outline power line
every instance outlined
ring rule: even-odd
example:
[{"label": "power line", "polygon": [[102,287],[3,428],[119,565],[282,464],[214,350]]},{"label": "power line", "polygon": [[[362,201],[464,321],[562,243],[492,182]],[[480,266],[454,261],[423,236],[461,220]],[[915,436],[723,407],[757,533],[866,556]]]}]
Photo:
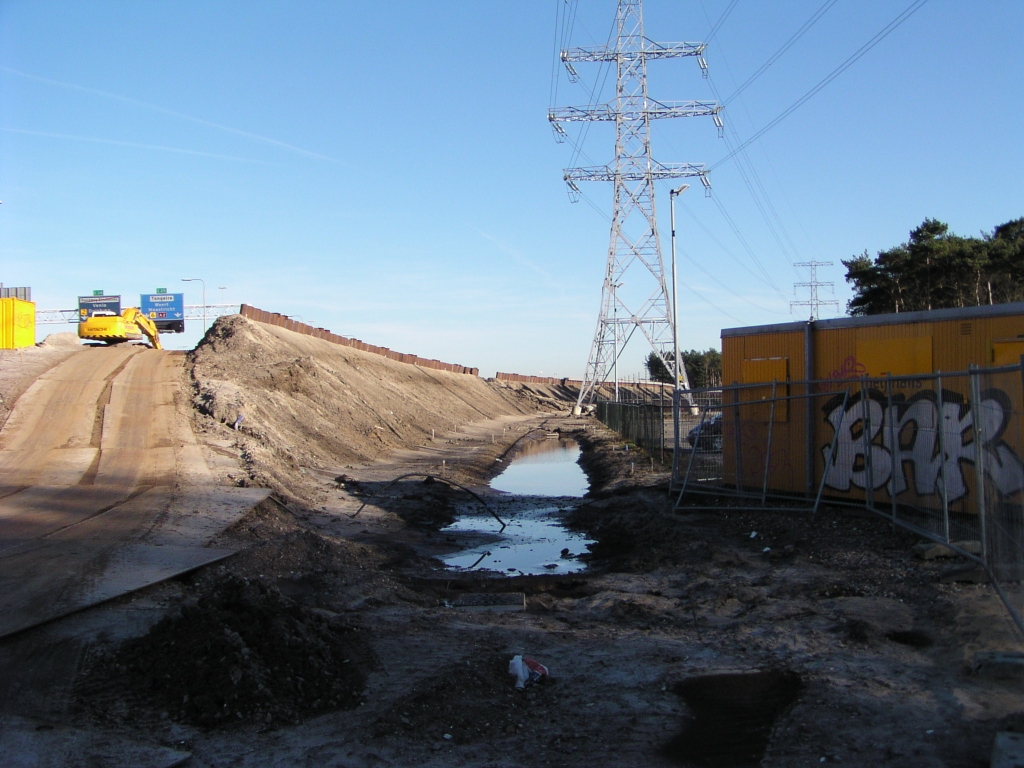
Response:
[{"label": "power line", "polygon": [[[740,300],[761,311],[777,314],[785,313],[765,307],[738,293],[716,276],[705,268],[693,257],[679,249],[680,254],[689,261],[700,271],[724,290]],[[734,260],[737,264],[759,280],[764,279],[751,270],[736,257],[696,216],[685,204],[679,203],[683,208],[703,231],[721,248],[724,253]],[[613,219],[584,192],[580,191],[577,196],[586,203],[606,222],[611,223]],[[738,322],[743,322],[703,296],[701,299]],[[698,290],[681,282],[679,282],[693,292]]]},{"label": "power line", "polygon": [[727,155],[710,167],[709,172],[720,166],[750,144],[773,128],[830,83],[920,9],[929,0],[915,0],[903,12],[822,80],[782,113]]},{"label": "power line", "polygon": [[732,1],[706,36],[704,42],[709,44],[719,29],[737,4],[739,0],[732,0]]},{"label": "power line", "polygon": [[733,220],[731,216],[725,209],[718,196],[712,196],[712,200],[741,244],[763,276],[765,281],[781,298],[785,299],[785,296],[772,279],[759,260]]},{"label": "power line", "polygon": [[[744,150],[740,156],[747,166],[745,170],[743,162],[737,164],[737,168],[744,183],[772,236],[778,245],[781,252],[789,263],[793,260],[768,214],[768,210],[791,247],[794,256],[798,250],[793,243],[780,218],[748,154]],[[741,140],[732,122],[726,124],[723,137],[730,149]],[[747,169],[756,183],[764,202],[762,203],[747,174]],[[708,81],[713,94],[719,98],[718,88],[709,76]]]},{"label": "power line", "polygon": [[[744,149],[741,154],[744,159],[769,211],[774,219],[793,254],[798,254],[799,250],[782,221],[749,154]],[[836,0],[830,0],[811,17],[769,61],[762,69],[761,73],[783,53],[826,12]],[[812,242],[785,191],[763,143],[758,142],[778,187],[790,210],[796,218],[798,224],[813,249],[820,252],[816,245]],[[735,127],[735,121],[726,121],[726,129],[723,136],[731,152],[735,148],[730,138],[738,145],[741,141]],[[728,61],[720,49],[719,56],[735,87],[737,82]],[[740,97],[739,102],[752,128],[754,128],[753,120],[745,103]],[[721,97],[713,79],[709,75],[708,82],[713,94],[721,102]],[[756,200],[756,196],[740,167],[742,177],[752,197]],[[741,89],[737,89],[729,99],[739,98]],[[785,253],[786,249],[776,238],[781,250]],[[702,2],[705,17],[710,21]],[[768,224],[770,231],[772,226]]]},{"label": "power line", "polygon": [[[767,282],[762,274],[755,273],[748,265],[744,263],[728,248],[718,238],[696,215],[685,203],[679,203],[686,212],[710,239],[719,246],[723,253],[730,257],[736,264],[757,279],[763,282]],[[764,311],[774,312],[774,311],[755,304],[753,305]],[[769,283],[770,287],[773,287],[778,293],[778,288]],[[714,196],[714,200],[718,200],[718,196]]]},{"label": "power line", "polygon": [[[777,211],[749,155],[745,151],[740,154],[743,161],[736,166],[751,197],[776,243],[788,263],[792,263],[799,251]],[[761,73],[777,59],[838,0],[826,0],[826,4],[819,9],[787,42],[761,69]],[[729,121],[721,133],[731,151],[742,142],[732,121]],[[715,98],[721,102],[721,95],[713,79],[707,75],[709,86]],[[721,60],[732,78],[732,71],[723,55]],[[710,21],[702,2],[705,17]],[[756,191],[751,181],[751,177],[756,185]],[[788,245],[783,243],[783,237]]]},{"label": "power line", "polygon": [[777,51],[731,95],[722,103],[726,106],[737,97],[750,85],[755,81],[797,42],[838,0],[828,0],[788,39],[778,51]]}]

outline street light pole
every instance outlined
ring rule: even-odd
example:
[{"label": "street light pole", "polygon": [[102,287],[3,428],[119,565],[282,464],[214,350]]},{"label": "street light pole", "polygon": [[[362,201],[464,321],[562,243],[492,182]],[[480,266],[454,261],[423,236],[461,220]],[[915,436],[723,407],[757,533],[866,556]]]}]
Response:
[{"label": "street light pole", "polygon": [[201,278],[190,278],[181,280],[184,282],[200,281],[202,285],[203,317],[203,334],[205,335],[207,327],[207,308],[205,290],[205,281]]},{"label": "street light pole", "polygon": [[678,336],[677,264],[676,253],[675,198],[689,188],[689,184],[684,184],[677,188],[670,190],[670,223],[672,290],[672,322],[674,357],[673,420],[673,432],[674,438],[672,475],[670,481],[670,487],[678,475],[681,443],[680,437],[681,421],[681,400],[680,381],[681,363]]}]

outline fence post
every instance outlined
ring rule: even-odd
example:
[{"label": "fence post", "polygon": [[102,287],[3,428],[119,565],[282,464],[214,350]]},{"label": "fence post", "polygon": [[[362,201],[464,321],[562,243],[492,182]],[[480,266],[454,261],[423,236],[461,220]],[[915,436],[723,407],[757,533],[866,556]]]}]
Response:
[{"label": "fence post", "polygon": [[[937,372],[937,387],[936,391],[938,402],[938,443],[940,458],[940,491],[942,503],[942,513],[944,538],[947,544],[950,540],[948,493],[946,478],[945,422],[943,390],[941,372]],[[1022,367],[1022,375],[1024,375],[1024,367]],[[1024,356],[1021,361],[1024,362]]]},{"label": "fence post", "polygon": [[743,491],[743,483],[742,460],[740,426],[741,428],[738,382],[733,381],[733,400],[735,412],[734,441],[736,456],[735,464],[736,468],[736,485],[738,493]]},{"label": "fence post", "polygon": [[777,385],[777,381],[773,379],[772,388],[772,399],[770,408],[768,432],[765,459],[761,502],[762,506],[765,505],[767,490],[772,440],[776,402]]},{"label": "fence post", "polygon": [[644,391],[643,403],[641,407],[643,415],[643,427],[645,444],[644,448],[650,451],[652,448],[653,438],[650,421],[650,410],[647,393]]},{"label": "fence post", "polygon": [[886,415],[883,419],[883,425],[887,417],[889,422],[890,432],[891,472],[889,492],[891,497],[892,513],[892,527],[895,534],[897,514],[896,487],[897,470],[902,468],[898,458],[899,448],[899,436],[893,416],[892,395],[892,379],[891,372],[887,372],[887,408]]},{"label": "fence post", "polygon": [[692,466],[694,454],[698,451],[701,444],[701,438],[706,414],[702,407],[700,420],[698,426],[696,443],[691,448],[686,472],[680,492],[675,505],[675,509],[679,506],[685,493]]},{"label": "fence post", "polygon": [[[665,443],[664,420],[664,381],[661,384],[661,391],[659,401],[660,438],[660,461],[663,470],[664,466],[664,451]],[[671,487],[672,478],[670,480],[669,486]]]},{"label": "fence post", "polygon": [[975,477],[981,551],[981,558],[987,567],[989,563],[986,527],[985,469],[984,462],[984,444],[985,438],[982,427],[979,375],[978,366],[971,364],[969,372],[972,420],[974,435],[975,459]]},{"label": "fence post", "polygon": [[839,428],[834,429],[834,433],[828,456],[825,461],[821,480],[818,489],[817,494],[812,512],[812,521],[816,518],[816,514],[819,506],[828,474],[833,462],[840,432],[844,425],[846,410],[850,394],[850,388],[847,386],[844,396],[839,425]]},{"label": "fence post", "polygon": [[814,364],[813,357],[814,346],[813,341],[813,321],[808,321],[804,330],[804,372],[806,401],[805,406],[805,493],[809,498],[813,492],[814,488],[815,449],[814,444],[815,428],[813,394],[813,388],[812,384]]},{"label": "fence post", "polygon": [[871,446],[870,400],[868,379],[865,375],[861,380],[861,396],[863,431],[864,459],[866,468],[865,501],[867,508],[874,511],[874,487],[873,464]]},{"label": "fence post", "polygon": [[670,484],[677,481],[679,474],[679,466],[681,445],[680,434],[680,423],[681,393],[678,383],[673,388],[672,394],[673,402],[672,406],[673,412],[673,450],[672,479]]}]

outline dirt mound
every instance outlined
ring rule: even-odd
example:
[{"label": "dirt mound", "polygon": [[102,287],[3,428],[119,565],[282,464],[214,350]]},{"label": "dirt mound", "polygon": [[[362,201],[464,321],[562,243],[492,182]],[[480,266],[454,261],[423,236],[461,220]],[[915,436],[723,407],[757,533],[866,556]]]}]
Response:
[{"label": "dirt mound", "polygon": [[333,709],[350,709],[360,704],[369,654],[357,632],[320,612],[301,607],[264,582],[228,574],[196,601],[162,619],[144,636],[124,642],[110,660],[93,671],[94,676],[121,678],[124,690],[166,711],[171,718],[207,727],[242,721],[262,723],[296,722],[306,716]]},{"label": "dirt mound", "polygon": [[[242,546],[246,548],[227,563],[231,572],[241,577],[273,584],[284,596],[307,606],[337,612],[401,602],[422,603],[423,598],[395,581],[386,566],[399,555],[393,548],[384,548],[321,535],[312,531],[296,529],[282,531],[277,522],[283,518],[257,514],[248,516],[224,537],[225,546]],[[211,588],[220,576],[216,572],[199,576],[200,588]]]},{"label": "dirt mound", "polygon": [[68,332],[61,332],[47,335],[37,346],[43,348],[72,349],[81,346],[81,342],[76,333]]},{"label": "dirt mound", "polygon": [[582,557],[593,567],[610,570],[649,571],[660,566],[703,561],[708,556],[706,543],[693,538],[687,527],[680,524],[679,518],[668,511],[670,507],[665,491],[650,491],[616,495],[580,506],[570,513],[568,520],[571,527],[582,530],[598,541],[589,547],[591,551]]},{"label": "dirt mound", "polygon": [[400,449],[422,445],[460,425],[496,416],[533,412],[541,408],[538,399],[527,392],[504,387],[476,377],[421,368],[236,316],[219,318],[189,358],[194,388],[194,403],[198,411],[214,420],[205,424],[206,429],[223,430],[243,417],[238,430],[229,432],[241,448],[252,483],[281,490],[308,500],[317,498],[324,488],[305,472],[311,468],[331,472],[348,464],[369,462]]}]

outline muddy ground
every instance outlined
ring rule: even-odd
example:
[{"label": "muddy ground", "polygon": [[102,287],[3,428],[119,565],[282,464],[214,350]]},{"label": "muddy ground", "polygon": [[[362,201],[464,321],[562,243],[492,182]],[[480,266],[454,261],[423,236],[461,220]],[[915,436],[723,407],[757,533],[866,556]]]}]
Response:
[{"label": "muddy ground", "polygon": [[[188,766],[743,766],[986,766],[996,731],[1024,728],[1024,702],[1018,682],[986,679],[970,672],[975,651],[1019,649],[1019,640],[990,586],[949,579],[957,560],[919,560],[911,552],[917,539],[877,519],[825,507],[814,521],[804,514],[715,510],[671,511],[661,471],[597,423],[520,402],[519,407],[420,440],[368,463],[305,450],[293,464],[255,449],[259,434],[234,435],[229,419],[199,412],[196,422],[240,484],[272,477],[279,491],[213,544],[243,550],[227,561],[1,643],[0,652],[26,655],[26,681],[3,706],[45,734],[74,730],[114,744],[147,744],[189,755]],[[440,530],[454,515],[479,510],[479,501],[439,480],[465,485],[489,499],[487,483],[522,447],[556,432],[579,439],[593,490],[583,499],[559,501],[568,525],[595,538],[585,573],[510,578],[487,572],[453,573],[436,560],[456,544]],[[525,611],[487,612],[454,608],[466,594],[525,593]],[[516,691],[507,663],[520,653],[546,664],[551,679]],[[282,436],[295,411],[276,423],[270,408],[255,429]]]},{"label": "muddy ground", "polygon": [[[438,528],[474,502],[463,493],[415,478],[393,487],[353,519],[348,517],[385,482],[387,463],[350,471],[349,489],[331,486],[327,505],[265,503],[219,542],[247,548],[225,564],[154,590],[145,599],[163,602],[163,621],[125,645],[97,643],[83,661],[67,716],[73,723],[127,739],[148,739],[192,753],[190,766],[389,765],[541,766],[546,765],[819,765],[823,762],[869,766],[986,766],[995,731],[1024,728],[1024,703],[1017,683],[986,680],[969,673],[974,651],[1019,647],[989,586],[942,582],[953,561],[921,561],[910,552],[916,540],[881,521],[825,509],[816,522],[786,513],[670,512],[660,487],[629,488],[628,459],[615,435],[588,424],[589,462],[607,470],[594,485],[616,480],[617,490],[595,493],[577,505],[567,522],[597,538],[587,573],[513,578],[447,572],[431,557],[450,548]],[[240,578],[265,597],[259,621],[276,612],[290,621],[284,641],[264,652],[254,639],[234,640],[238,618],[224,618],[223,594]],[[202,713],[171,700],[155,678],[184,663],[225,667],[206,684],[189,672],[191,702],[204,695]],[[526,593],[525,612],[483,614],[446,607],[466,593]],[[293,665],[314,655],[320,676],[344,675],[348,700],[326,703],[321,686],[303,694]],[[552,679],[517,692],[506,666],[514,654],[528,654],[549,667]],[[531,426],[577,430],[580,420],[548,416],[524,420],[522,432]],[[174,620],[208,610],[214,618],[179,626],[181,651],[167,649]],[[137,670],[139,642],[151,649],[155,676]],[[324,632],[335,633],[343,649],[332,655],[323,651]]]}]

